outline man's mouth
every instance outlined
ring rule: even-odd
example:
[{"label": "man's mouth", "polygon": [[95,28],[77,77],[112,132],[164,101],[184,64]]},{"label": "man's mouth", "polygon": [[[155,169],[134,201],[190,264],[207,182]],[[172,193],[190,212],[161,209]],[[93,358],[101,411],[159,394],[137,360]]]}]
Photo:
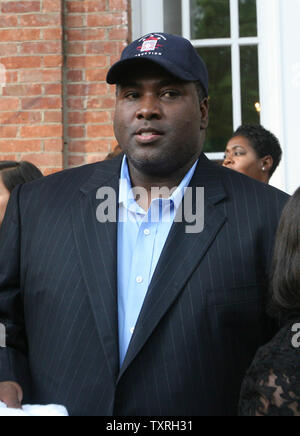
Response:
[{"label": "man's mouth", "polygon": [[142,144],[149,144],[153,142],[154,142],[162,137],[163,133],[157,130],[153,129],[141,129],[137,131],[135,135],[137,142],[141,143]]}]

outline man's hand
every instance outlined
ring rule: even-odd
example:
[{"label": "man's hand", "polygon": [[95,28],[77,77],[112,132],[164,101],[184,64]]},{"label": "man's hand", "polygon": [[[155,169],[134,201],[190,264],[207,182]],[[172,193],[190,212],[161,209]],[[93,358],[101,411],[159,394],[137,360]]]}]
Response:
[{"label": "man's hand", "polygon": [[23,397],[23,393],[22,389],[19,384],[13,382],[7,381],[9,382],[0,382],[0,401],[1,401],[7,405],[7,407],[16,408],[21,408],[21,405]]}]

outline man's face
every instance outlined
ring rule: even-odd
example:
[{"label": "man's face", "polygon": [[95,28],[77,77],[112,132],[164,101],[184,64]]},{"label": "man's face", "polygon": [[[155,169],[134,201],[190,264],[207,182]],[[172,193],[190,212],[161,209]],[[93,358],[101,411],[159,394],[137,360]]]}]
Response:
[{"label": "man's face", "polygon": [[127,156],[130,164],[143,174],[166,177],[187,165],[194,162],[201,153],[203,141],[203,133],[201,129],[207,128],[208,118],[208,104],[205,98],[200,106],[195,83],[180,81],[158,66],[146,63],[142,65],[117,87],[117,96],[115,118],[114,123],[115,135],[122,149]]}]

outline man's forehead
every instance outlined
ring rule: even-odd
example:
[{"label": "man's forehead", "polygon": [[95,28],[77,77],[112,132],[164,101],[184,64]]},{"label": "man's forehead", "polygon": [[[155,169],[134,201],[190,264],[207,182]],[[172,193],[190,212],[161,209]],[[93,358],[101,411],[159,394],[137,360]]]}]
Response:
[{"label": "man's forehead", "polygon": [[148,81],[165,82],[183,84],[189,83],[182,80],[171,74],[163,68],[151,62],[140,62],[135,65],[125,70],[124,71],[117,84],[119,86],[123,87],[129,84],[138,83],[146,80]]}]

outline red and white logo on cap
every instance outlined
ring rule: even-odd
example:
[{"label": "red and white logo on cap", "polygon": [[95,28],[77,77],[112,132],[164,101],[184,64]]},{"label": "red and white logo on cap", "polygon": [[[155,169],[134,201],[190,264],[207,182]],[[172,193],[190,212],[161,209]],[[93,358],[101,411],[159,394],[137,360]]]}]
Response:
[{"label": "red and white logo on cap", "polygon": [[157,34],[149,34],[140,39],[139,42],[142,42],[142,45],[138,46],[136,49],[145,54],[150,54],[151,52],[155,52],[158,49],[162,48],[163,46],[161,43],[162,40],[166,40],[166,39],[163,35]]},{"label": "red and white logo on cap", "polygon": [[158,38],[149,38],[143,42],[143,44],[141,48],[141,52],[150,51],[154,51],[156,48],[158,42]]}]

